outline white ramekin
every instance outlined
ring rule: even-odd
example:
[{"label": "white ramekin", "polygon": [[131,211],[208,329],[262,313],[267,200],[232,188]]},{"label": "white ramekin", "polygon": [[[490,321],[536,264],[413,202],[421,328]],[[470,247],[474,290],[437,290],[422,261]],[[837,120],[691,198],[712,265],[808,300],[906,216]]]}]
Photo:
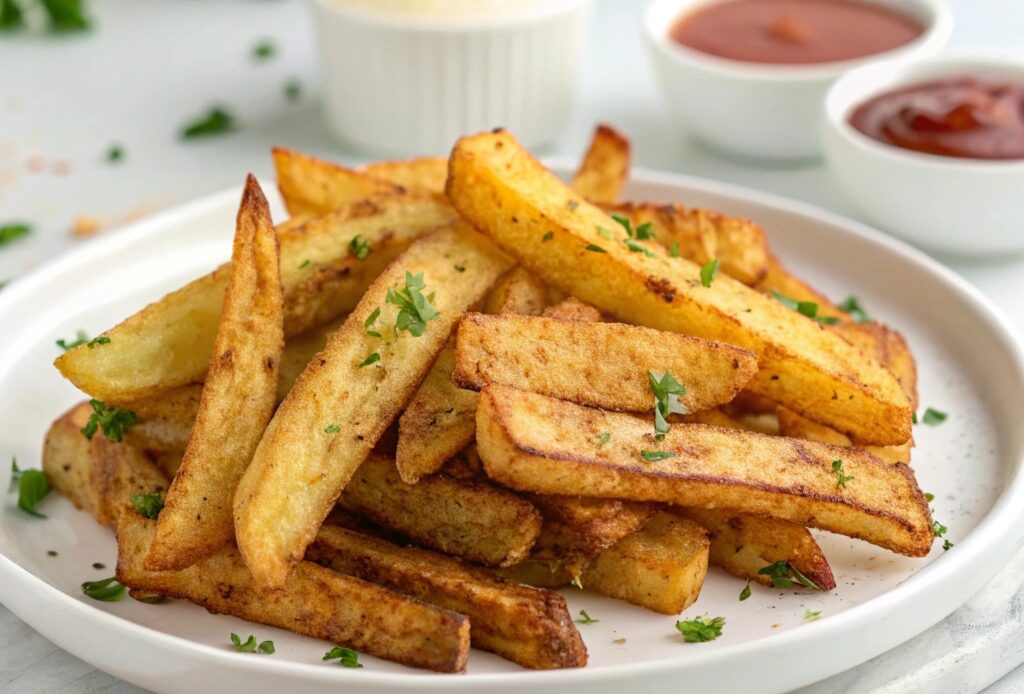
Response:
[{"label": "white ramekin", "polygon": [[345,4],[344,0],[310,0],[319,44],[327,120],[338,135],[356,146],[402,155],[446,154],[459,136],[500,126],[509,128],[529,147],[552,140],[569,115],[584,46],[590,0],[543,0],[489,16],[463,19],[389,14]]},{"label": "white ramekin", "polygon": [[952,55],[911,63],[882,63],[859,68],[838,79],[828,93],[824,107],[825,119],[824,148],[828,167],[863,215],[877,225],[917,245],[940,252],[979,257],[1024,250],[1024,160],[988,160],[955,158],[915,152],[881,143],[855,130],[848,120],[853,109],[878,94],[913,83],[944,77],[976,76],[980,78],[1024,83],[1024,60],[1007,56],[960,56]]},{"label": "white ramekin", "polygon": [[895,50],[854,60],[810,65],[780,65],[752,63],[725,59],[679,45],[670,39],[669,30],[680,15],[723,0],[656,0],[648,6],[643,17],[643,28],[653,61],[673,116],[696,137],[716,147],[745,158],[804,159],[820,156],[821,105],[829,85],[839,76],[852,68],[874,60],[922,57],[936,53],[946,44],[952,29],[952,16],[944,0],[865,0],[901,11],[917,19],[926,29],[913,41]]}]

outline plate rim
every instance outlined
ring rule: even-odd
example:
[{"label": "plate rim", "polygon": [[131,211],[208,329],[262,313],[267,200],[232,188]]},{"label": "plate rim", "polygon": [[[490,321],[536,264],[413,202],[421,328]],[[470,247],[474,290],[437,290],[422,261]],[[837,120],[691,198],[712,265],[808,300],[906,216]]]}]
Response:
[{"label": "plate rim", "polygon": [[[894,588],[836,616],[717,650],[700,657],[701,668],[718,668],[757,648],[763,657],[776,658],[802,644],[854,634],[888,616],[893,606],[932,596],[951,581],[965,586],[921,627],[892,628],[838,668],[831,664],[825,677],[857,665],[917,635],[959,607],[1003,566],[998,549],[1007,549],[1023,540],[1024,536],[1024,451],[1018,451],[1017,465],[988,512],[957,546],[957,550],[921,568]],[[536,686],[576,686],[599,683],[606,684],[638,676],[653,677],[685,673],[689,660],[684,656],[598,668],[472,674],[464,677],[437,677],[434,673],[358,671],[318,668],[311,663],[249,658],[148,627],[92,607],[39,578],[0,552],[0,601],[35,630],[42,630],[18,608],[17,592],[26,589],[42,591],[37,597],[63,609],[74,610],[80,619],[97,620],[127,638],[144,639],[155,648],[190,652],[195,658],[228,666],[227,675],[237,666],[258,673],[291,676],[320,683],[402,688],[445,689],[529,684]],[[921,267],[964,296],[978,318],[983,320],[1005,348],[1018,380],[1024,382],[1024,348],[1015,329],[999,308],[973,285],[926,254],[863,223],[806,202],[733,184],[687,175],[638,167],[631,170],[630,183],[668,186],[746,201],[821,223]],[[0,314],[66,267],[83,265],[134,244],[166,228],[217,209],[237,199],[242,187],[234,186],[177,205],[70,250],[11,281],[0,294]],[[544,162],[556,172],[571,171],[575,165],[565,158],[550,158]],[[74,644],[56,644],[77,656]],[[822,677],[800,682],[807,684]]]}]

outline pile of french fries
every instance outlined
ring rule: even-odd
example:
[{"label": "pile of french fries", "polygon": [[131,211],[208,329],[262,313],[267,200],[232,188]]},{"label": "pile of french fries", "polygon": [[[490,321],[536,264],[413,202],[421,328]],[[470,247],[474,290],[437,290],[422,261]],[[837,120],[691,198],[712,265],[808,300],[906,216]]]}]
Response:
[{"label": "pile of french fries", "polygon": [[[765,567],[780,564],[821,591],[836,588],[831,569],[808,527],[844,534],[905,555],[925,556],[934,541],[930,511],[909,465],[916,382],[914,360],[900,334],[874,322],[857,322],[781,266],[757,224],[714,211],[617,199],[629,172],[629,141],[601,125],[571,185],[561,182],[503,130],[464,137],[447,158],[376,163],[356,171],[281,148],[273,152],[280,190],[292,218],[275,225],[256,179],[245,182],[231,261],[152,304],[103,334],[108,340],[71,349],[55,362],[62,375],[109,411],[130,410],[129,427],[82,436],[96,403],[77,405],[52,424],[45,441],[44,469],[53,486],[118,534],[117,578],[137,597],[165,596],[329,641],[407,665],[445,672],[464,671],[470,644],[529,668],[583,667],[588,654],[559,589],[570,586],[676,615],[697,600],[710,563],[742,579],[772,585]],[[131,497],[161,493],[165,505],[154,520],[134,510]],[[816,305],[817,313],[794,310],[777,296]]]}]

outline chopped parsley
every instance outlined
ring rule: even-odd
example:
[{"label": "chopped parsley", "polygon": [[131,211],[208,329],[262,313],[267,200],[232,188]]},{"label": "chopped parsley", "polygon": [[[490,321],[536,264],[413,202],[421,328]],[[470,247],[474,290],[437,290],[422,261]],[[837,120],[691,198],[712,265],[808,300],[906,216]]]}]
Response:
[{"label": "chopped parsley", "polygon": [[325,427],[324,432],[330,434],[339,433],[341,429],[339,425],[335,424],[330,424]]},{"label": "chopped parsley", "polygon": [[942,423],[947,419],[948,415],[947,413],[933,409],[934,408],[928,407],[921,419],[921,423],[931,426],[936,426]]},{"label": "chopped parsley", "polygon": [[28,235],[31,231],[31,226],[26,223],[9,223],[0,226],[0,247]]},{"label": "chopped parsley", "polygon": [[[36,505],[50,493],[51,487],[45,475],[41,470],[30,469],[17,472],[18,486],[18,508],[31,516],[39,518],[46,518],[46,516],[36,510]],[[16,467],[12,460],[12,481]]]},{"label": "chopped parsley", "polygon": [[88,342],[90,337],[82,330],[78,330],[76,333],[76,339],[70,342],[63,339],[56,340],[56,345],[66,352],[72,349]]},{"label": "chopped parsley", "polygon": [[133,411],[114,407],[108,407],[101,401],[94,399],[90,401],[93,411],[81,432],[90,441],[99,428],[110,442],[121,442],[124,430],[137,423],[137,417]]},{"label": "chopped parsley", "polygon": [[948,531],[948,527],[936,520],[933,520],[933,525],[932,527],[934,536],[937,538],[943,537]]},{"label": "chopped parsley", "polygon": [[213,107],[205,114],[183,127],[180,133],[181,139],[190,139],[207,136],[227,133],[235,129],[235,120],[229,111],[220,107]]},{"label": "chopped parsley", "polygon": [[603,432],[598,438],[598,448],[603,447],[610,440],[611,436],[611,432]]},{"label": "chopped parsley", "polygon": [[820,618],[821,614],[821,610],[817,611],[806,610],[803,619],[807,621],[814,621]]},{"label": "chopped parsley", "polygon": [[588,244],[585,250],[598,253],[606,253],[606,251],[601,247],[595,244]]},{"label": "chopped parsley", "polygon": [[818,315],[819,306],[816,302],[806,301],[798,301],[780,293],[780,292],[773,290],[772,295],[775,299],[787,307],[799,313],[820,323],[831,325],[839,323],[839,319],[835,317],[821,316]]},{"label": "chopped parsley", "polygon": [[303,260],[298,267],[299,269],[303,269],[310,265],[311,261],[307,258],[307,259]]},{"label": "chopped parsley", "polygon": [[583,624],[589,624],[596,623],[600,621],[592,618],[589,615],[585,610],[580,610],[579,613],[582,619],[574,620],[578,623]]},{"label": "chopped parsley", "polygon": [[258,651],[267,654],[272,654],[276,651],[273,642],[269,640],[257,643],[255,636],[250,634],[247,640],[243,642],[237,633],[230,633],[230,639],[236,650],[240,652],[254,652]]},{"label": "chopped parsley", "polygon": [[649,240],[655,238],[652,230],[652,224],[649,222],[639,225],[635,230],[632,228],[630,220],[625,216],[617,214],[612,214],[611,217],[624,228],[627,234],[628,238],[639,240]]},{"label": "chopped parsley", "polygon": [[744,601],[748,599],[751,595],[751,588],[750,590],[751,581],[752,580],[748,579],[744,587],[741,591],[739,595],[739,601]]},{"label": "chopped parsley", "polygon": [[366,367],[375,363],[379,362],[381,358],[378,352],[374,352],[368,356],[359,364],[358,363],[358,368]]},{"label": "chopped parsley", "polygon": [[50,29],[59,32],[85,30],[90,27],[90,20],[85,16],[84,0],[41,0],[40,4],[48,16]]},{"label": "chopped parsley", "polygon": [[676,452],[664,451],[655,451],[641,450],[641,456],[645,461],[652,462],[673,458],[677,456]]},{"label": "chopped parsley", "polygon": [[15,29],[23,26],[24,22],[22,10],[15,0],[0,0],[0,29]]},{"label": "chopped parsley", "polygon": [[352,238],[348,245],[348,249],[351,255],[355,256],[358,260],[363,260],[369,255],[371,248],[368,241],[361,239],[361,235],[357,235]]},{"label": "chopped parsley", "polygon": [[614,235],[612,231],[602,226],[597,226],[597,233],[604,238],[608,240],[614,240]]},{"label": "chopped parsley", "polygon": [[460,264],[456,264],[455,263],[454,268],[457,272],[463,273],[466,269],[465,265]]},{"label": "chopped parsley", "polygon": [[672,414],[685,414],[689,412],[688,408],[678,399],[686,393],[686,389],[668,373],[648,371],[648,379],[650,388],[655,398],[654,426],[657,440],[662,440],[671,427],[666,418]]},{"label": "chopped parsley", "polygon": [[106,161],[113,163],[119,162],[123,160],[125,154],[124,149],[121,145],[115,144],[108,149],[106,156]]},{"label": "chopped parsley", "polygon": [[845,488],[847,482],[853,480],[855,477],[845,475],[843,469],[843,462],[840,458],[832,462],[832,472],[836,475],[838,487]]},{"label": "chopped parsley", "polygon": [[398,306],[400,310],[395,325],[396,334],[404,330],[416,337],[422,336],[426,329],[426,323],[437,319],[440,314],[431,303],[433,296],[425,297],[422,292],[424,288],[423,272],[415,275],[407,271],[405,279],[406,287],[402,289],[396,290],[389,288],[386,297],[387,303]]},{"label": "chopped parsley", "polygon": [[12,457],[11,470],[11,477],[9,485],[8,492],[12,492],[17,488],[22,472],[18,466],[16,461],[16,457]]},{"label": "chopped parsley", "polygon": [[95,600],[107,602],[117,602],[123,600],[126,594],[125,586],[119,583],[114,576],[109,578],[93,581],[82,582],[81,586],[82,590],[85,595]]},{"label": "chopped parsley", "polygon": [[643,254],[647,257],[652,258],[656,257],[654,253],[649,249],[631,240],[627,240],[625,243],[628,249],[633,252],[639,252]]},{"label": "chopped parsley", "polygon": [[931,503],[934,499],[935,498],[934,494],[925,492],[924,495],[925,500],[929,503]]},{"label": "chopped parsley", "polygon": [[945,538],[942,547],[944,551],[948,551],[950,549],[954,546],[954,542],[953,544],[948,538],[946,540]]},{"label": "chopped parsley", "polygon": [[871,319],[868,314],[860,304],[858,298],[851,295],[836,307],[849,315],[855,323],[862,323],[867,322]]},{"label": "chopped parsley", "polygon": [[92,349],[99,345],[109,344],[111,341],[110,337],[102,335],[91,340],[86,343],[88,349]]},{"label": "chopped parsley", "polygon": [[381,311],[379,307],[374,309],[364,322],[364,327],[367,335],[378,338],[382,337],[380,332],[373,328],[374,324],[379,317]]},{"label": "chopped parsley", "polygon": [[349,668],[361,668],[364,666],[358,662],[358,653],[354,650],[340,646],[335,646],[323,656],[323,661],[335,660],[336,658],[341,666]]},{"label": "chopped parsley", "polygon": [[542,242],[546,242],[551,240],[554,236],[554,232],[549,230],[550,231],[545,232],[542,237]]},{"label": "chopped parsley", "polygon": [[709,618],[706,614],[702,617],[698,617],[687,621],[677,621],[675,625],[677,629],[682,635],[685,643],[711,642],[721,636],[725,621],[722,617]]},{"label": "chopped parsley", "polygon": [[786,588],[802,586],[811,589],[820,591],[821,590],[817,585],[798,570],[788,560],[782,560],[764,567],[758,571],[759,574],[768,576],[771,579],[773,587],[780,588]]},{"label": "chopped parsley", "polygon": [[570,584],[580,590],[583,590],[583,587],[581,577],[579,574],[573,576]]},{"label": "chopped parsley", "polygon": [[710,288],[719,271],[719,261],[717,258],[705,264],[700,269],[700,277],[702,286],[706,288]]},{"label": "chopped parsley", "polygon": [[670,249],[670,256],[674,258],[680,257],[680,250],[679,241],[674,241]]},{"label": "chopped parsley", "polygon": [[135,511],[140,515],[146,518],[153,520],[157,518],[160,512],[164,507],[164,500],[161,492],[149,492],[135,494],[130,497],[130,501]]},{"label": "chopped parsley", "polygon": [[252,48],[252,54],[253,58],[259,61],[263,61],[273,57],[276,53],[276,45],[269,39],[264,38],[258,41]]},{"label": "chopped parsley", "polygon": [[297,100],[301,97],[302,85],[300,81],[296,78],[292,78],[285,83],[284,92],[286,99],[291,102],[299,101]]}]

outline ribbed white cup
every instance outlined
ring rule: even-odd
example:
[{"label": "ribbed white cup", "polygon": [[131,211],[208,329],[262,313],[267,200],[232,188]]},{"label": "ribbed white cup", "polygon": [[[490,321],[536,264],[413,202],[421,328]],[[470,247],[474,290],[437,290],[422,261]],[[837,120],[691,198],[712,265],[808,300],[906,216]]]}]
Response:
[{"label": "ribbed white cup", "polygon": [[310,0],[320,48],[327,120],[339,136],[355,145],[409,156],[447,153],[459,136],[500,126],[510,129],[528,147],[551,140],[567,119],[577,81],[577,71],[583,51],[590,0],[543,0],[518,13],[500,13],[491,18],[462,21],[388,15],[325,0]]}]

